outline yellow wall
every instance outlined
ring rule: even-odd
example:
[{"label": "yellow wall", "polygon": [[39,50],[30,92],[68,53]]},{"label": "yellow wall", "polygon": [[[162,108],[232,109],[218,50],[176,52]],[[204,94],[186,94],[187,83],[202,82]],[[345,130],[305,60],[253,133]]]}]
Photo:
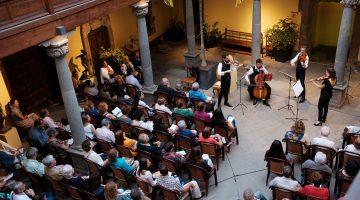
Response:
[{"label": "yellow wall", "polygon": [[0,72],[0,102],[2,106],[3,111],[5,112],[5,106],[10,100],[9,92],[8,92],[1,70]]},{"label": "yellow wall", "polygon": [[[211,24],[217,21],[220,23],[219,26],[223,32],[226,26],[230,29],[236,30],[244,32],[252,32],[252,18],[253,0],[246,0],[241,3],[238,7],[235,7],[235,0],[206,0],[205,2],[204,0],[205,22]],[[297,13],[298,9],[298,0],[266,0],[261,2],[261,29],[263,33],[280,19],[290,17],[292,11]]]},{"label": "yellow wall", "polygon": [[[138,38],[137,26],[136,17],[133,12],[131,7],[126,7],[114,12],[109,14],[110,19],[114,37],[114,43],[116,47],[120,47],[124,46],[125,42],[129,37]],[[168,27],[170,19],[176,15],[183,16],[181,8],[183,6],[179,3],[175,2],[175,7],[171,8],[165,5],[162,0],[152,0],[152,14],[155,18],[155,22],[156,32],[149,37],[149,41],[151,41],[159,36],[165,32]]]},{"label": "yellow wall", "polygon": [[[69,48],[69,52],[66,56],[66,58],[69,65],[69,62],[72,57],[73,58],[73,62],[77,65],[80,71],[83,71],[83,67],[82,67],[80,58],[76,60],[76,56],[80,55],[81,52],[79,51],[83,49],[83,46],[81,40],[80,28],[78,26],[71,35],[70,35],[68,44]],[[81,75],[81,73],[78,74]]]}]

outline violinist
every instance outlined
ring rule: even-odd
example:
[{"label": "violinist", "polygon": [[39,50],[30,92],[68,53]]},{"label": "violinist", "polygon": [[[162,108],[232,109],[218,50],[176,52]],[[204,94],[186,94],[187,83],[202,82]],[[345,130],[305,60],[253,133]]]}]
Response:
[{"label": "violinist", "polygon": [[[247,73],[245,77],[246,80],[248,85],[248,92],[251,99],[252,101],[253,99],[253,105],[256,105],[260,99],[256,98],[254,94],[254,90],[256,86],[255,81],[255,76],[259,74],[269,74],[269,73],[263,64],[261,59],[257,59],[256,62],[256,66],[251,67],[249,71]],[[265,85],[264,85],[267,91],[267,94],[263,102],[264,105],[269,106],[268,101],[271,95],[271,88],[266,82]]]},{"label": "violinist", "polygon": [[296,65],[296,79],[300,81],[303,88],[303,92],[300,94],[300,98],[299,103],[303,103],[305,100],[305,77],[306,69],[308,68],[309,58],[308,54],[306,52],[306,47],[301,47],[300,51],[291,61],[291,66],[295,67]]},{"label": "violinist", "polygon": [[[332,91],[333,87],[336,83],[336,72],[333,68],[329,68],[327,69],[326,70],[326,75],[322,77],[320,77],[316,79],[311,79],[310,81],[316,86],[321,89],[320,96],[318,103],[318,121],[313,125],[318,126],[322,126],[322,123],[325,123],[328,111],[328,108],[329,102],[332,96]],[[322,81],[322,83],[320,84],[316,83],[316,81]]]}]

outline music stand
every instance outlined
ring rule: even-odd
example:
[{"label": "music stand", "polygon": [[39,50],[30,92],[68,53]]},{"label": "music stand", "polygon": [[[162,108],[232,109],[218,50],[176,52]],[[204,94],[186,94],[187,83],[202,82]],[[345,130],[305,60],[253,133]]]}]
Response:
[{"label": "music stand", "polygon": [[240,94],[239,95],[240,100],[238,104],[234,107],[231,109],[233,110],[239,106],[240,106],[242,110],[242,114],[244,115],[244,107],[247,108],[247,107],[246,105],[242,103],[242,84],[241,86],[242,80],[245,76],[244,74],[244,76],[240,78],[240,79],[237,83],[240,88],[239,91]]},{"label": "music stand", "polygon": [[291,99],[290,95],[291,87],[292,80],[296,79],[292,76],[284,72],[280,71],[278,72],[282,74],[283,74],[285,78],[288,78],[289,80],[288,95],[288,101],[286,105],[278,109],[278,111],[283,110],[281,109],[288,108],[286,109],[291,111],[294,116],[295,114],[292,108],[293,108],[293,105],[290,104],[290,99]]},{"label": "music stand", "polygon": [[[298,109],[299,101],[299,97],[302,91],[303,91],[303,87],[301,91],[297,90],[294,89],[294,91],[296,95],[297,100],[295,101],[297,102],[296,107],[296,114],[295,118],[286,118],[284,119],[289,119],[295,121],[295,122],[301,120],[299,121],[306,120],[308,119],[300,118],[298,117],[299,113],[299,107]],[[298,82],[294,85],[299,84],[300,84],[300,80],[298,80]],[[302,87],[301,84],[300,87]]]}]

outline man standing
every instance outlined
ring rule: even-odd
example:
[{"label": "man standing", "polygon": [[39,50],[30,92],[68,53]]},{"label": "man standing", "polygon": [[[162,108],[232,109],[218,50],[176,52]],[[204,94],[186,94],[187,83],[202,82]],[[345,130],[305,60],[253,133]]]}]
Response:
[{"label": "man standing", "polygon": [[291,66],[296,66],[296,79],[300,81],[303,88],[303,92],[300,94],[300,98],[299,103],[303,103],[305,100],[305,74],[307,67],[308,69],[309,57],[306,52],[306,47],[301,47],[300,51],[291,61]]},{"label": "man standing", "polygon": [[221,76],[221,89],[219,94],[218,103],[218,107],[220,107],[222,98],[223,96],[225,100],[224,105],[229,106],[227,107],[231,107],[233,106],[228,103],[228,96],[230,88],[231,80],[231,76],[230,61],[227,53],[223,53],[222,58],[222,62],[219,63],[217,69],[217,74]]}]

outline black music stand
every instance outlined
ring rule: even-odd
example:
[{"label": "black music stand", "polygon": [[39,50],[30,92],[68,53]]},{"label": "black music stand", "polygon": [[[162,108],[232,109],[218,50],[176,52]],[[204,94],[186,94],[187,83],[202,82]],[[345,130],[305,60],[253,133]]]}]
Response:
[{"label": "black music stand", "polygon": [[284,106],[278,109],[278,111],[283,110],[281,109],[288,108],[286,109],[291,111],[294,116],[295,114],[292,108],[293,108],[293,105],[290,104],[290,99],[291,99],[290,95],[291,87],[292,83],[291,85],[293,79],[295,79],[294,77],[284,72],[280,71],[278,71],[282,74],[287,78],[289,79],[288,95],[288,100],[287,105]]},{"label": "black music stand", "polygon": [[239,106],[240,106],[242,110],[242,114],[244,115],[244,108],[248,108],[247,107],[246,105],[242,103],[242,84],[241,86],[242,80],[245,76],[244,76],[242,77],[241,77],[239,81],[237,83],[240,89],[239,90],[239,94],[240,92],[239,96],[240,100],[238,104],[234,107],[231,109],[233,110]]},{"label": "black music stand", "polygon": [[300,92],[298,96],[296,96],[296,103],[297,101],[296,108],[296,114],[295,118],[286,118],[284,119],[289,119],[295,121],[295,122],[300,120],[301,121],[307,120],[308,119],[300,118],[298,117],[299,113],[299,107],[298,109],[299,101],[299,97],[301,93]]}]

